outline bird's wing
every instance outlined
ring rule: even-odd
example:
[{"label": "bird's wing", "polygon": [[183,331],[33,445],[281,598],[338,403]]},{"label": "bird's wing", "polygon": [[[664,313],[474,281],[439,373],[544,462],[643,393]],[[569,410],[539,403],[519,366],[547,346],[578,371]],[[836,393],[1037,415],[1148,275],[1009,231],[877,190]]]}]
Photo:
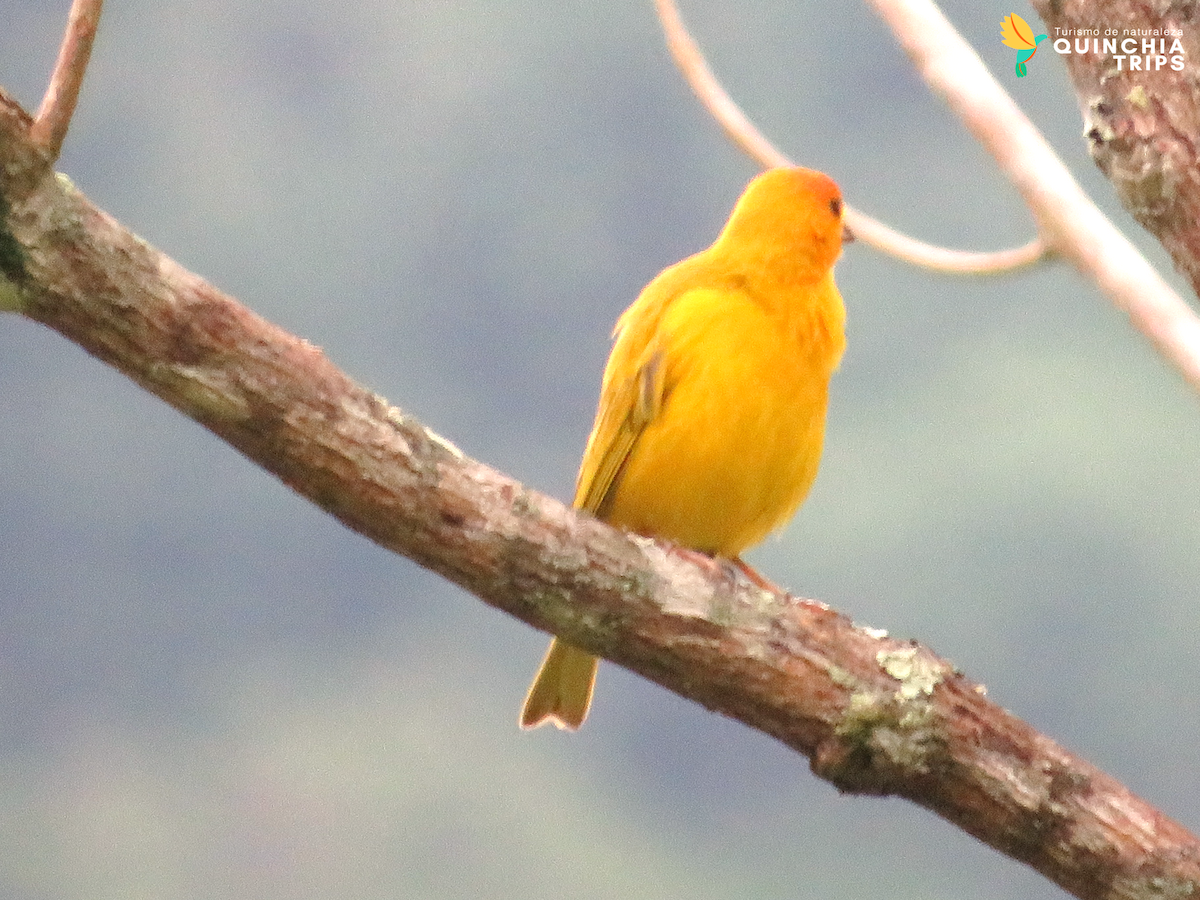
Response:
[{"label": "bird's wing", "polygon": [[624,467],[645,427],[659,415],[668,393],[665,352],[659,344],[656,325],[662,314],[640,318],[630,314],[636,307],[632,307],[618,323],[615,344],[604,377],[596,420],[585,451],[576,486],[575,506],[603,518],[611,504]]},{"label": "bird's wing", "polygon": [[1002,42],[1005,46],[1020,50],[1025,49],[1036,49],[1037,44],[1031,28],[1023,18],[1014,13],[1007,17],[1001,22]]}]

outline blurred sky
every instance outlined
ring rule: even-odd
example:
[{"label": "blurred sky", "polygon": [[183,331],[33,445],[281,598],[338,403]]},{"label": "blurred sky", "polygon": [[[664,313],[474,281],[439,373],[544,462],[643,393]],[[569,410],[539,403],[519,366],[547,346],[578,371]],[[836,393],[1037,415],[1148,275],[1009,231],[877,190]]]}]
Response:
[{"label": "blurred sky", "polygon": [[[0,896],[20,898],[861,898],[1055,898],[1061,891],[910,803],[841,797],[784,747],[606,665],[590,722],[578,735],[518,732],[515,716],[546,638],[344,529],[195,425],[50,331],[9,314],[0,324]],[[482,460],[568,500],[615,318],[657,270],[710,242],[753,170],[693,100],[666,53],[649,0],[547,3],[110,0],[61,168],[99,205],[148,240],[270,319],[322,346],[337,364]],[[920,638],[988,686],[992,697],[1194,828],[1200,827],[1199,657],[1200,406],[1095,288],[1061,264],[998,279],[951,278],[917,271],[854,244],[837,268],[849,312],[849,349],[834,386],[823,474],[793,526],[749,557],[768,577],[899,636]],[[962,128],[917,80],[886,30],[862,4],[684,2],[682,12],[722,80],[751,117],[792,157],[836,176],[850,202],[917,236],[966,248],[995,249],[1029,240],[1031,217]],[[1126,216],[1085,154],[1080,118],[1059,57],[1040,52],[1020,81],[998,33],[1001,16],[1032,9],[949,2],[943,6],[1100,204],[1166,273],[1166,254]],[[0,32],[0,85],[37,107],[69,3],[6,0]]]}]

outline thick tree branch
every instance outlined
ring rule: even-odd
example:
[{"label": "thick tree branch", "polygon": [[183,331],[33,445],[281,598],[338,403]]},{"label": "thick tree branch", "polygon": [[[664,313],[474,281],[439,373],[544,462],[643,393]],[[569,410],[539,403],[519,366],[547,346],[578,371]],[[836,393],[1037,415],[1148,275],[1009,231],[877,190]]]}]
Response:
[{"label": "thick tree branch", "polygon": [[[1200,100],[1196,77],[1200,59],[1200,25],[1192,5],[1151,3],[1140,0],[1067,0],[1053,3],[1037,0],[1033,4],[1048,26],[1051,41],[1067,36],[1072,52],[1061,56],[1077,91],[1089,153],[1102,171],[1111,179],[1125,208],[1148,230],[1158,238],[1192,286],[1200,295]],[[1158,36],[1133,38],[1134,53],[1128,53],[1120,44],[1129,31],[1158,32]],[[1091,37],[1078,37],[1088,49],[1077,51],[1077,31],[1099,29],[1100,47],[1093,46]],[[1170,53],[1158,52],[1172,46],[1177,37],[1162,35],[1162,31],[1178,32],[1179,51]],[[1152,40],[1155,52],[1147,54],[1142,41]],[[1110,51],[1102,44],[1106,37],[1117,45]],[[1170,63],[1176,56],[1182,61],[1178,69]],[[1135,71],[1129,57],[1138,57]]]},{"label": "thick tree branch", "polygon": [[318,349],[267,322],[126,231],[57,175],[29,135],[31,119],[0,91],[0,283],[10,306],[63,334],[217,434],[354,530],[450,579],[500,609],[642,674],[666,687],[777,738],[810,758],[813,770],[847,792],[904,795],[1086,899],[1186,896],[1200,889],[1200,845],[1191,833],[987,699],[982,690],[926,649],[856,625],[821,604],[767,591],[587,517],[473,460],[340,372]]}]

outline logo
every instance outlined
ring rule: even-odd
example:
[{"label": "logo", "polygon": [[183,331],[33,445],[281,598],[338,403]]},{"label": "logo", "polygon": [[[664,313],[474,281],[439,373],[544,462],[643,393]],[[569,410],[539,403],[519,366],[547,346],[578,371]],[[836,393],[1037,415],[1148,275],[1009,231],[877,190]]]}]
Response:
[{"label": "logo", "polygon": [[[1051,47],[1058,55],[1091,54],[1103,55],[1109,63],[1115,63],[1115,71],[1148,72],[1168,68],[1174,71],[1183,71],[1185,63],[1185,51],[1180,39],[1183,30],[1168,24],[1164,27],[1151,29],[1119,28],[1056,28]],[[1001,23],[1002,44],[1017,51],[1015,70],[1017,77],[1026,77],[1027,62],[1034,57],[1041,42],[1048,39],[1048,34],[1034,35],[1033,30],[1022,17],[1014,13],[1004,18]]]},{"label": "logo", "polygon": [[1018,77],[1024,77],[1027,73],[1027,61],[1033,58],[1037,51],[1038,44],[1042,41],[1047,39],[1047,34],[1034,35],[1033,31],[1023,18],[1014,13],[1003,19],[1001,23],[1002,43],[1006,46],[1017,50],[1015,70]]},{"label": "logo", "polygon": [[1053,42],[1053,49],[1061,55],[1094,53],[1103,55],[1116,64],[1116,71],[1143,72],[1158,71],[1165,68],[1175,71],[1183,71],[1185,63],[1184,48],[1180,40],[1182,29],[1168,26],[1154,29],[1127,29],[1105,28],[1055,29],[1057,37]]}]

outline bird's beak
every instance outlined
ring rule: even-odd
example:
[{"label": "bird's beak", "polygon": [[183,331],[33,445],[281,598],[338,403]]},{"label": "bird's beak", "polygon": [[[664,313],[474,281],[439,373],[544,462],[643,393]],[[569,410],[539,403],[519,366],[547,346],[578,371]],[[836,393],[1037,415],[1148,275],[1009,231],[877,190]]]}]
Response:
[{"label": "bird's beak", "polygon": [[856,240],[855,235],[848,225],[843,224],[842,239],[842,243],[845,244],[851,243]]}]

